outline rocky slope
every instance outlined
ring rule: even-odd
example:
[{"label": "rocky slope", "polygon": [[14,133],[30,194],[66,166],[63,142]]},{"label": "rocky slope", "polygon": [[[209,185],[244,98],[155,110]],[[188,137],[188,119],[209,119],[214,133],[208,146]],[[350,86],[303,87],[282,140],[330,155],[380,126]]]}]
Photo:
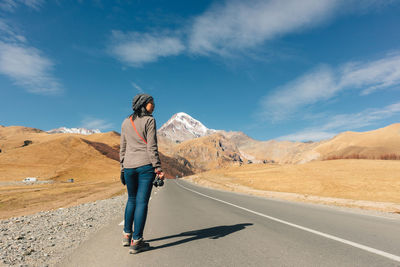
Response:
[{"label": "rocky slope", "polygon": [[176,145],[169,151],[169,155],[173,158],[181,157],[184,158],[190,162],[196,172],[208,170],[225,166],[238,165],[243,162],[242,156],[236,146],[228,139],[223,134],[218,133],[211,135],[202,137],[186,141]]}]

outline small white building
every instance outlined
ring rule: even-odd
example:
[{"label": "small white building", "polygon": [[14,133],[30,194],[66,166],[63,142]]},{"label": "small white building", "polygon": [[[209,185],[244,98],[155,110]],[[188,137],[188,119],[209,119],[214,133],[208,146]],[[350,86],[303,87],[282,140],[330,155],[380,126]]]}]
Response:
[{"label": "small white building", "polygon": [[37,182],[37,177],[27,177],[22,181],[25,182]]}]

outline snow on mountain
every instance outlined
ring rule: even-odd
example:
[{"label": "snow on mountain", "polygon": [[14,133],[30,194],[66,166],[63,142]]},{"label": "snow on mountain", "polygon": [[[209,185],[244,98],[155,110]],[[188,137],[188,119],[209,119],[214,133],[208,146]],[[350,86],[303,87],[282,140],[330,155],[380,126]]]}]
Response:
[{"label": "snow on mountain", "polygon": [[216,130],[210,129],[206,127],[199,121],[193,118],[189,115],[185,113],[181,112],[172,116],[158,131],[158,135],[162,136],[174,141],[180,142],[200,137],[212,134],[216,132]]},{"label": "snow on mountain", "polygon": [[47,132],[51,134],[60,133],[72,133],[85,135],[89,135],[97,133],[101,133],[101,131],[97,129],[76,128],[71,128],[62,127],[48,131]]}]

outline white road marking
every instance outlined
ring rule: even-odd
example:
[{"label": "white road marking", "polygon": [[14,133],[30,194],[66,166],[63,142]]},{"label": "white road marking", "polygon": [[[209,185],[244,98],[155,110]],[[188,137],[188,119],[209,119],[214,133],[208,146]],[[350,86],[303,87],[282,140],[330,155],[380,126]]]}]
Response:
[{"label": "white road marking", "polygon": [[341,238],[328,234],[315,230],[282,220],[271,216],[266,215],[262,213],[258,212],[236,205],[229,202],[218,199],[204,194],[188,188],[182,185],[175,181],[179,186],[185,189],[195,193],[214,200],[246,211],[255,214],[269,219],[284,224],[315,234],[323,237],[343,243],[363,250],[385,257],[395,261],[400,262],[400,256],[395,255],[387,252],[376,249],[351,241]]},{"label": "white road marking", "polygon": [[122,220],[119,224],[119,226],[123,226],[124,224],[124,220]]}]

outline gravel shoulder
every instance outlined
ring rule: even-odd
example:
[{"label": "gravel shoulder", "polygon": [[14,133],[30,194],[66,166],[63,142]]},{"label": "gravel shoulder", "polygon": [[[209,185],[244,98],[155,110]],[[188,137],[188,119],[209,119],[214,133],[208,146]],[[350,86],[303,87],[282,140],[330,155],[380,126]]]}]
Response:
[{"label": "gravel shoulder", "polygon": [[0,221],[0,266],[55,266],[62,259],[69,254],[97,231],[115,219],[123,214],[123,210],[126,202],[126,194],[112,198],[83,204],[67,208],[62,208],[52,211],[45,211],[30,215],[6,219]]}]

